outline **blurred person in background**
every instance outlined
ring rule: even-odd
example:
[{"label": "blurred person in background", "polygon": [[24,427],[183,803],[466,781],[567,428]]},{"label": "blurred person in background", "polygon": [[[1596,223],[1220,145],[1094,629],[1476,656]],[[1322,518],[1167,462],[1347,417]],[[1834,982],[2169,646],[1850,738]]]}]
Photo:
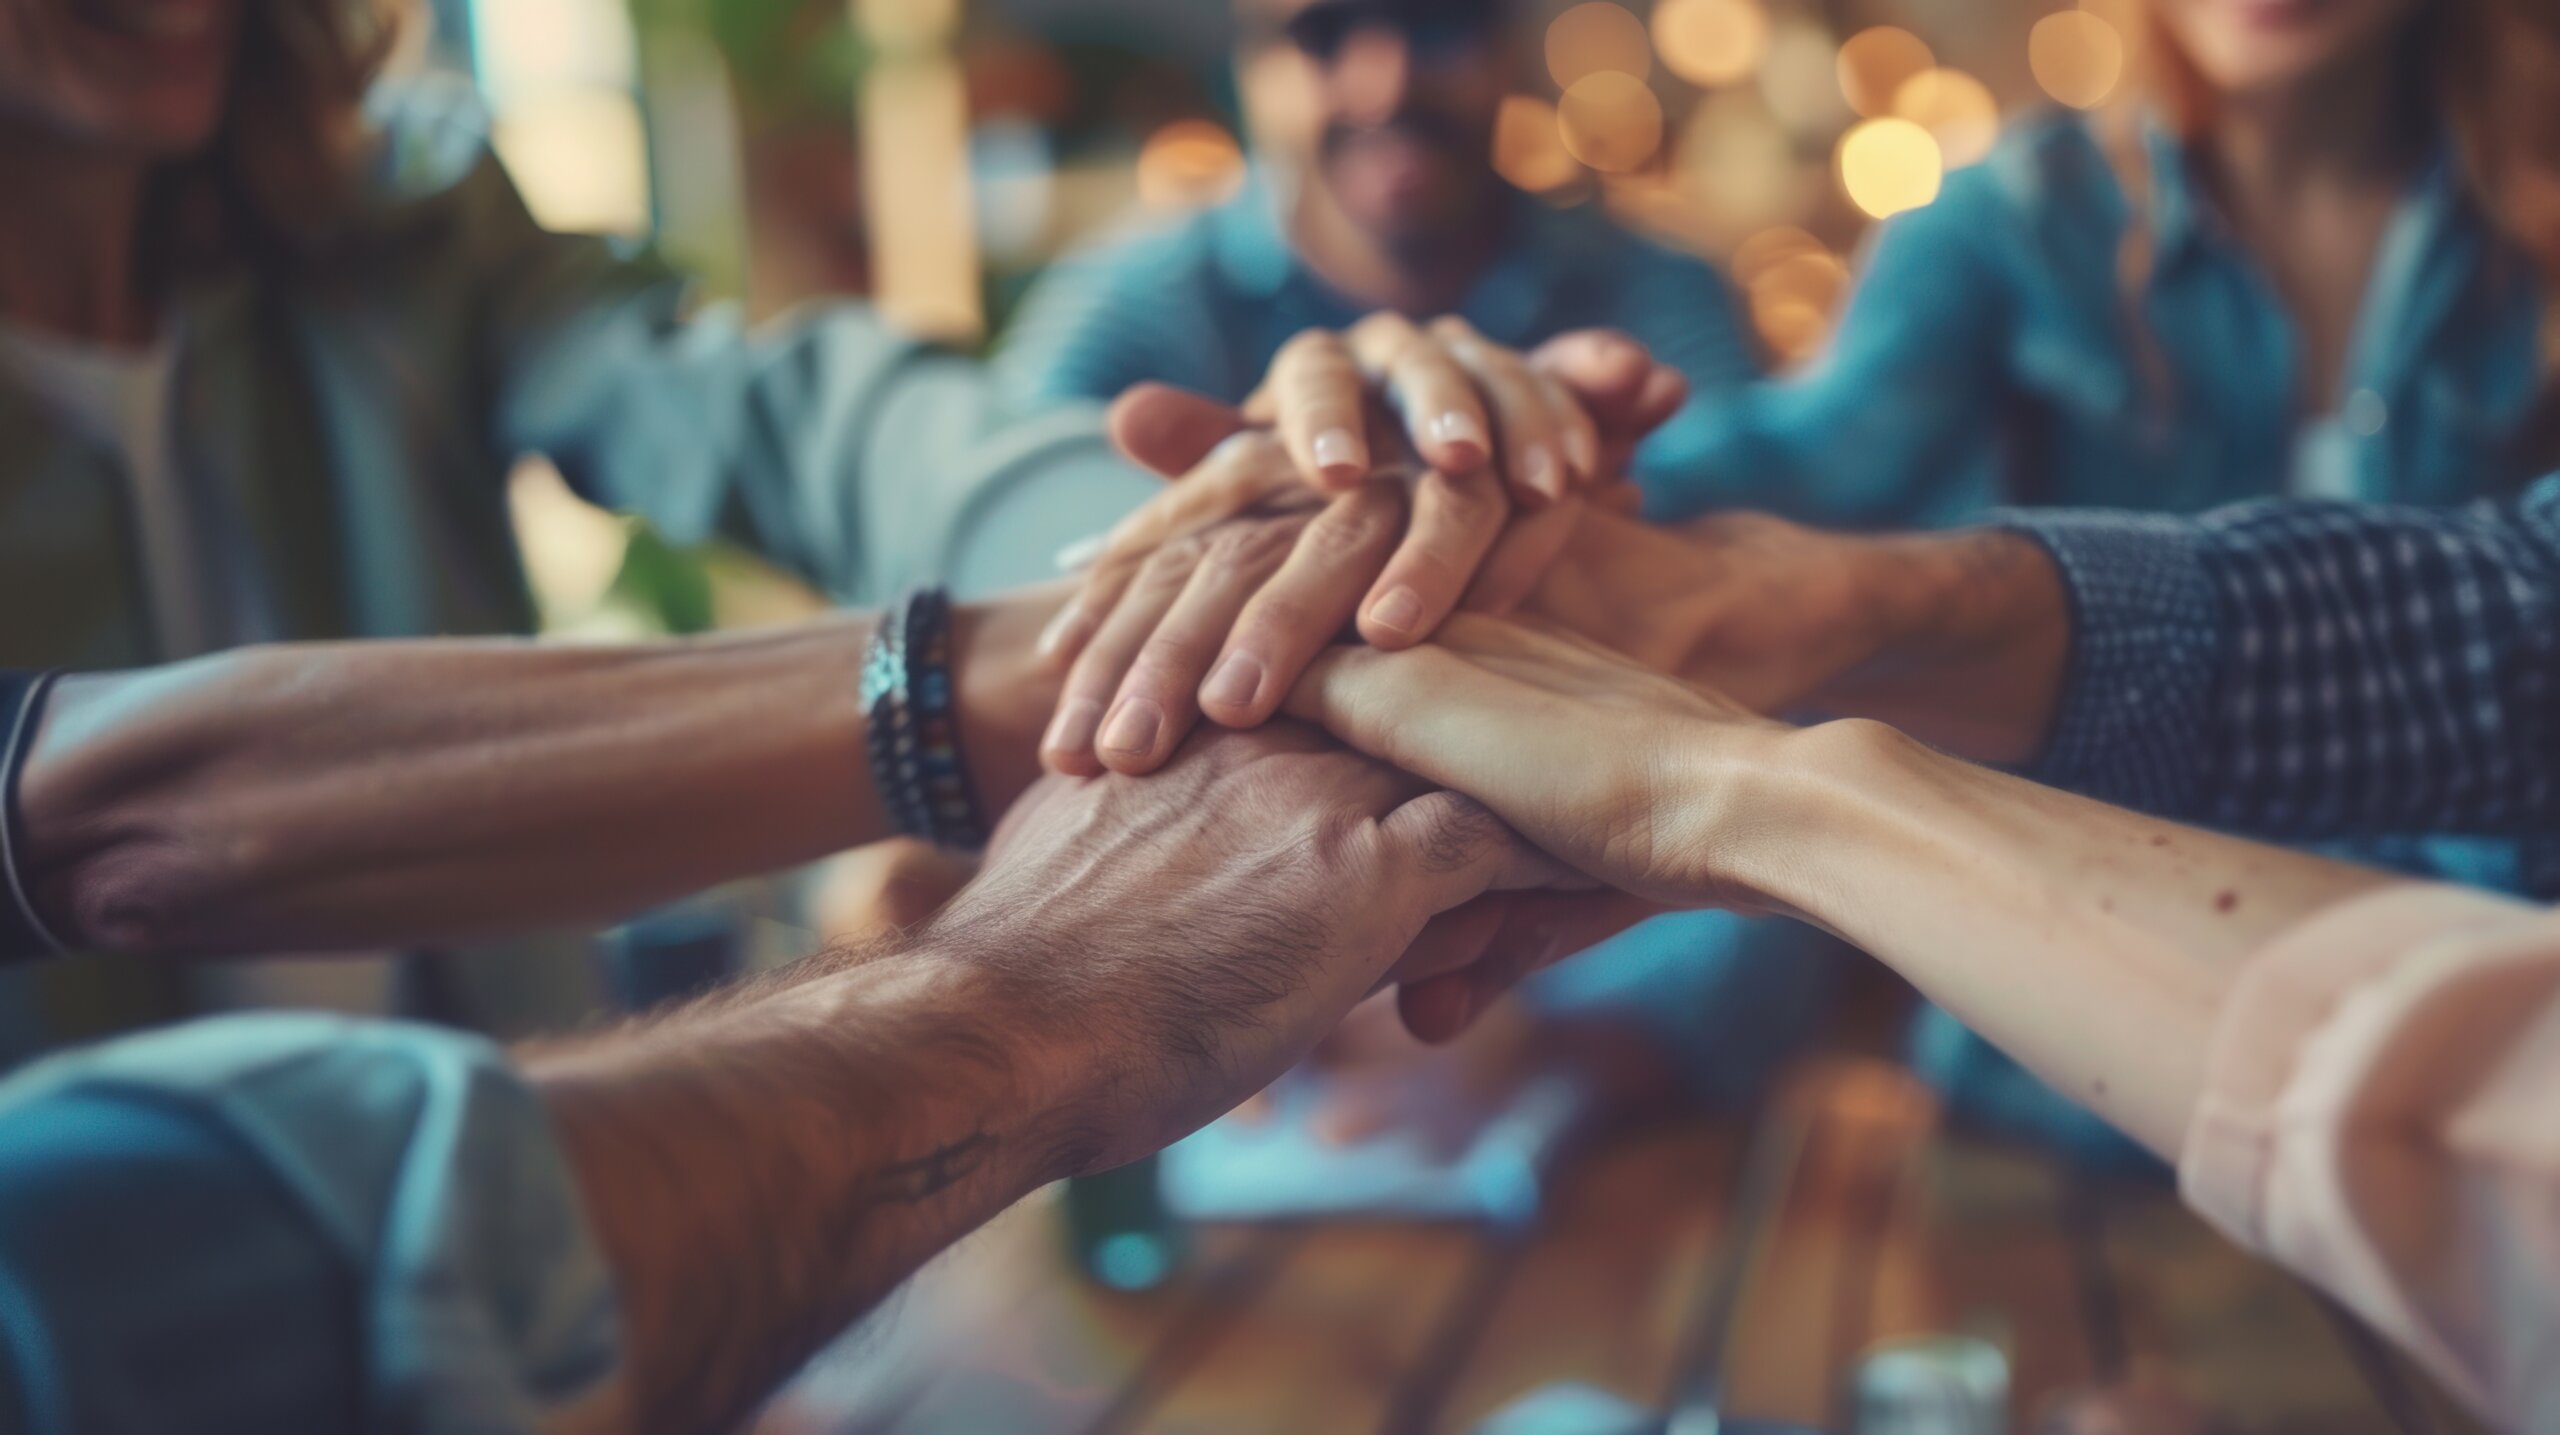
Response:
[{"label": "blurred person in background", "polygon": [[[1504,98],[1531,77],[1518,40],[1526,21],[1507,0],[1236,0],[1236,80],[1253,163],[1242,193],[1220,206],[1062,262],[1033,286],[999,350],[996,372],[1009,389],[1038,401],[1108,398],[1144,380],[1166,381],[1241,403],[1283,345],[1306,330],[1342,331],[1376,310],[1418,321],[1448,315],[1494,343],[1523,351],[1570,329],[1608,326],[1632,335],[1691,381],[1690,405],[1636,458],[1638,479],[1729,391],[1758,372],[1744,323],[1721,276],[1707,263],[1624,231],[1592,204],[1561,211],[1511,188],[1493,168],[1494,121]],[[1481,412],[1453,412],[1440,435],[1451,446],[1501,459],[1524,498],[1562,493],[1568,469],[1588,463],[1540,433],[1498,431]],[[1300,458],[1313,468],[1358,468],[1366,436],[1348,426],[1308,436]],[[1344,360],[1384,371],[1400,358],[1405,330],[1389,323],[1340,351]]]},{"label": "blurred person in background", "polygon": [[1936,202],[1885,222],[1827,347],[1811,366],[1722,410],[1716,440],[1687,472],[1648,491],[1657,516],[1690,516],[1735,500],[1814,520],[1878,524],[1964,519],[1995,503],[2048,503],[2182,511],[2268,494],[2434,504],[2508,491],[2560,460],[2560,432],[2553,429],[2560,238],[2549,137],[2560,125],[2551,77],[2518,60],[2557,21],[2524,0],[2355,0],[2275,6],[2238,0],[2140,0],[2142,82],[2101,113],[2050,113],[2013,124],[1984,163],[1951,174]]},{"label": "blurred person in background", "polygon": [[[737,538],[842,602],[873,602],[927,577],[978,595],[1046,570],[1061,542],[1097,531],[1157,488],[1114,453],[1094,412],[1013,421],[973,365],[897,334],[856,304],[821,305],[754,332],[732,306],[698,306],[686,277],[626,245],[542,231],[491,151],[486,117],[463,86],[429,80],[375,84],[404,7],[365,0],[0,0],[0,366],[0,663],[85,668],[171,660],[265,640],[529,632],[536,618],[508,509],[506,477],[524,455],[547,457],[585,498],[646,518],[676,544]],[[1358,411],[1359,391],[1323,401]]]},{"label": "blurred person in background", "polygon": [[[1720,431],[1647,492],[1655,516],[1693,516],[1737,501],[1820,523],[1960,522],[1997,503],[2086,505],[2179,512],[2270,494],[2436,504],[2507,492],[2560,459],[2560,162],[2547,149],[2560,124],[2560,87],[2533,63],[2552,12],[2521,0],[2347,0],[2304,6],[2233,0],[2139,0],[2141,83],[2107,111],[2054,113],[2014,123],[1985,162],[1950,175],[1937,201],[1884,224],[1827,348],[1804,372],[1765,384],[1717,412]],[[2106,1149],[2108,1136],[1933,1012],[1915,1030],[1915,1054],[1969,1108]],[[2442,840],[2360,847],[2363,857],[2517,891],[2538,859],[2507,842]]]}]

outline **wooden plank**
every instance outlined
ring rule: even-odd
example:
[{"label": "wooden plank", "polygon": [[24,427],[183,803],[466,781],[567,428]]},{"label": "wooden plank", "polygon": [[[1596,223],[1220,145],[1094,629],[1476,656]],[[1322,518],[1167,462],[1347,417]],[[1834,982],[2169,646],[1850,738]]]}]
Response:
[{"label": "wooden plank", "polygon": [[2372,1386],[2354,1364],[2318,1301],[2295,1279],[2231,1245],[2180,1204],[2174,1192],[2162,1187],[2110,1189],[2101,1200],[2103,1254],[2112,1280],[2122,1294],[2130,1363],[2136,1371],[2159,1372],[2212,1416],[2233,1430],[2281,1435],[2404,1435]]},{"label": "wooden plank", "polygon": [[[1114,1429],[1151,1435],[1346,1435],[1381,1429],[1395,1406],[1399,1386],[1432,1339],[1483,1253],[1483,1237],[1470,1228],[1424,1224],[1344,1223],[1309,1228],[1251,1307],[1238,1312],[1213,1345]],[[981,1431],[1023,1428],[988,1424]]]},{"label": "wooden plank", "polygon": [[1529,1242],[1501,1289],[1474,1345],[1423,1428],[1463,1435],[1495,1412],[1547,1384],[1586,1383],[1650,1408],[1664,1399],[1673,1379],[1682,1321],[1721,1232],[1739,1149],[1736,1133],[1729,1127],[1686,1122],[1626,1134],[1593,1152],[1560,1181],[1543,1227]]},{"label": "wooden plank", "polygon": [[1187,1267],[1162,1289],[1139,1294],[1112,1292],[1085,1282],[1071,1270],[1052,1192],[1020,1204],[917,1276],[873,1318],[820,1358],[769,1407],[755,1427],[758,1435],[870,1435],[978,1435],[997,1430],[1033,1435],[1072,1435],[1102,1416],[1167,1345],[1172,1331],[1214,1327],[1221,1308],[1249,1301],[1252,1273],[1288,1243],[1284,1234],[1210,1228],[1197,1232]]},{"label": "wooden plank", "polygon": [[1782,1212],[1757,1259],[1726,1351],[1723,1414],[1837,1427],[1842,1376],[1873,1334],[1869,1326],[1881,1262],[1910,1164],[1935,1126],[1935,1102],[1907,1072],[1870,1059],[1834,1059],[1807,1066],[1778,1098],[1809,1113],[1808,1139]]},{"label": "wooden plank", "polygon": [[2019,1429],[2054,1391],[2085,1386],[2099,1377],[2082,1306],[2073,1254],[2062,1223],[2061,1184],[2049,1159],[1959,1132],[1929,1142],[1916,1157],[1879,1261],[1876,1302],[1868,1320],[1871,1338],[1954,1333],[1988,1341],[2008,1357],[2011,1381],[2011,1426]]}]

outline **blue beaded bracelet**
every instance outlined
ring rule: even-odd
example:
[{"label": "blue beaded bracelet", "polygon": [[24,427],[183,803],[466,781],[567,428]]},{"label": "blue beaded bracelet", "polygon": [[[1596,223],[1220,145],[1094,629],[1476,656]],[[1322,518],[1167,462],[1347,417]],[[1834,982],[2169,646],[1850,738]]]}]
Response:
[{"label": "blue beaded bracelet", "polygon": [[869,719],[868,746],[876,789],[893,822],[904,832],[946,846],[972,849],[984,846],[988,830],[958,745],[956,694],[950,667],[950,599],[940,586],[911,589],[883,615],[873,635],[861,674],[861,701]]}]

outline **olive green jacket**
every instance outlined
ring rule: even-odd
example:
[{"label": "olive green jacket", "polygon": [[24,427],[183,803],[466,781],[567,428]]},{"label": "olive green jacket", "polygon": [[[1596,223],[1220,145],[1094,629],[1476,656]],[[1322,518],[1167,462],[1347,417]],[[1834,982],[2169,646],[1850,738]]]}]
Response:
[{"label": "olive green jacket", "polygon": [[[466,92],[443,85],[389,90],[376,104],[384,141],[361,220],[321,258],[189,293],[177,305],[173,448],[193,483],[229,501],[286,639],[526,630],[533,612],[509,520],[505,478],[521,456],[543,454],[591,501],[646,517],[675,542],[734,537],[845,602],[862,602],[926,576],[980,588],[1034,576],[1033,554],[1108,525],[1146,486],[1111,457],[1091,410],[1014,423],[993,404],[973,365],[897,335],[856,305],[827,305],[755,331],[730,307],[697,307],[683,277],[629,246],[542,231],[496,161],[481,114]],[[0,665],[95,667],[159,659],[120,462],[0,376]]]}]

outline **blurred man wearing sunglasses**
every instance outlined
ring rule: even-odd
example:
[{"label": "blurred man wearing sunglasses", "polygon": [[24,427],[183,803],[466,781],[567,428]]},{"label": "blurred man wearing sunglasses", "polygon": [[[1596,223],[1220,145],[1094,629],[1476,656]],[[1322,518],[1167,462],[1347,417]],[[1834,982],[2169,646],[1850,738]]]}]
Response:
[{"label": "blurred man wearing sunglasses", "polygon": [[[1560,211],[1510,188],[1493,169],[1493,131],[1505,97],[1546,84],[1520,43],[1535,27],[1506,0],[1237,0],[1237,82],[1254,164],[1244,191],[1224,205],[1058,266],[1031,291],[999,362],[1001,376],[1038,399],[1109,398],[1143,380],[1163,380],[1241,402],[1288,339],[1308,329],[1344,330],[1375,310],[1421,319],[1453,315],[1498,344],[1523,350],[1569,329],[1597,326],[1626,330],[1692,382],[1690,406],[1639,453],[1637,476],[1669,466],[1702,412],[1757,370],[1738,312],[1712,266],[1624,232],[1591,204]],[[1501,457],[1516,489],[1560,493],[1567,459],[1518,434],[1487,432],[1446,436]],[[1354,356],[1381,367],[1377,351]]]}]

